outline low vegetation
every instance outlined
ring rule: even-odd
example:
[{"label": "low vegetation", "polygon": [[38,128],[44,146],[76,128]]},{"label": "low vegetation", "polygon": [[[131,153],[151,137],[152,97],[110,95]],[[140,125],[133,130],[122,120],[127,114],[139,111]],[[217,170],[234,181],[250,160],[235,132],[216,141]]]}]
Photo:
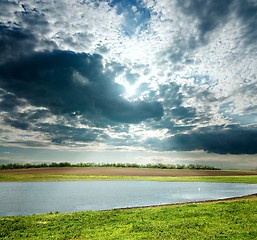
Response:
[{"label": "low vegetation", "polygon": [[221,169],[210,166],[200,165],[188,164],[190,165],[179,164],[175,165],[171,164],[150,164],[142,165],[134,163],[100,163],[102,164],[96,163],[82,163],[72,164],[68,162],[62,162],[58,163],[55,162],[48,164],[45,163],[37,164],[26,163],[26,164],[15,163],[1,164],[0,166],[0,170],[13,169],[18,169],[39,168],[50,168],[71,167],[110,167],[131,168],[145,168],[166,169],[187,169],[206,170],[219,170]]},{"label": "low vegetation", "polygon": [[99,239],[196,239],[257,239],[257,230],[256,226],[257,218],[257,198],[245,200],[239,200],[228,202],[223,201],[214,203],[195,204],[154,208],[103,211],[95,212],[90,211],[73,213],[54,213],[25,216],[7,217],[0,218],[0,239]]},{"label": "low vegetation", "polygon": [[233,176],[203,176],[181,177],[171,177],[149,176],[114,176],[92,175],[69,175],[35,174],[0,174],[0,182],[31,181],[113,181],[117,180],[124,181],[158,181],[181,182],[216,182],[239,183],[248,183],[257,184],[257,175]]}]

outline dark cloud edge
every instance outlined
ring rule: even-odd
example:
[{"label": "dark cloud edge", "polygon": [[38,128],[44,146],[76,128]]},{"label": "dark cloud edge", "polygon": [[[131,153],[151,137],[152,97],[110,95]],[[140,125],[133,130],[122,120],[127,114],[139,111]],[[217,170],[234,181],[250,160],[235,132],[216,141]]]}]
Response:
[{"label": "dark cloud edge", "polygon": [[0,86],[4,89],[16,95],[17,97],[24,98],[34,106],[43,107],[47,107],[52,113],[57,114],[75,113],[83,114],[100,115],[114,122],[134,123],[138,123],[150,118],[159,119],[163,116],[163,109],[161,103],[154,101],[129,101],[120,96],[124,90],[122,86],[114,82],[115,77],[119,72],[121,68],[117,68],[114,62],[114,70],[104,69],[101,55],[96,54],[92,55],[84,53],[79,53],[57,50],[59,51],[49,51],[33,53],[28,56],[11,61],[0,65]]},{"label": "dark cloud edge", "polygon": [[237,155],[248,154],[250,155],[257,154],[257,125],[243,126],[236,124],[235,125],[221,126],[202,127],[192,131],[191,133],[186,133],[182,134],[180,133],[162,140],[155,138],[149,138],[145,143],[145,148],[152,148],[156,150],[169,151],[196,151],[203,150],[208,153],[227,154],[232,154]]}]

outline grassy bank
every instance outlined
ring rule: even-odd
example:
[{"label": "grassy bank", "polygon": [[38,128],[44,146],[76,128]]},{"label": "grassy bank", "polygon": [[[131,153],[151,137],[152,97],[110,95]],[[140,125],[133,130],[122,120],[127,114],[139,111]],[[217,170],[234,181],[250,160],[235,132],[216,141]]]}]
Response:
[{"label": "grassy bank", "polygon": [[209,203],[167,207],[139,209],[119,210],[115,210],[103,212],[83,212],[64,214],[44,214],[27,216],[7,217],[0,218],[0,238],[3,239],[100,239],[257,239],[257,230],[256,226],[257,218],[257,198],[245,200],[239,200],[228,202]]},{"label": "grassy bank", "polygon": [[110,176],[88,175],[44,175],[46,174],[39,175],[35,175],[31,174],[27,175],[19,174],[12,174],[8,175],[6,174],[4,175],[0,175],[0,182],[17,181],[90,181],[94,180],[98,181],[107,180],[125,180],[130,181],[128,180],[141,181],[159,181],[182,182],[217,182],[240,183],[253,183],[257,184],[257,175],[235,176],[210,176],[188,177],[159,177],[153,176],[155,177],[145,176]]}]

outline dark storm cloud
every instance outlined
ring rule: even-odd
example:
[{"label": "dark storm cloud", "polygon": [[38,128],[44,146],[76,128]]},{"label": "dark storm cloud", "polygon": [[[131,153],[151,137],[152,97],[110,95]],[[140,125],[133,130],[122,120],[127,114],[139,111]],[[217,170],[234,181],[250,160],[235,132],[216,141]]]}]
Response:
[{"label": "dark storm cloud", "polygon": [[43,47],[46,49],[51,49],[56,48],[56,44],[48,40],[44,39],[39,39],[33,34],[32,33],[30,29],[12,28],[2,25],[0,25],[0,64],[22,57],[26,56],[32,53],[36,47],[41,46],[39,47]]},{"label": "dark storm cloud", "polygon": [[4,93],[0,98],[0,111],[4,111],[9,112],[16,111],[17,107],[24,107],[26,105],[24,101],[20,99],[17,98],[14,94],[8,93]]},{"label": "dark storm cloud", "polygon": [[[18,12],[17,11],[16,16],[19,20],[22,26],[20,27],[28,29],[31,31],[43,34],[47,34],[45,33],[49,32],[49,24],[47,20],[45,18],[44,14],[38,12],[37,9],[32,9],[34,10],[27,10],[23,12]],[[26,9],[29,9],[29,5],[28,8]]]},{"label": "dark storm cloud", "polygon": [[175,118],[179,120],[188,121],[189,121],[196,118],[197,114],[196,115],[196,110],[194,108],[190,107],[185,107],[181,106],[171,110],[171,115]]},{"label": "dark storm cloud", "polygon": [[[36,113],[41,111],[42,110],[37,110],[31,111],[33,110],[23,112],[19,112],[17,108],[16,107],[11,110],[11,108],[7,108],[10,106],[7,106],[6,109],[7,110],[3,115],[2,113],[4,123],[18,129],[27,130],[32,130],[34,126],[34,125],[38,119],[37,117],[34,117],[35,114],[41,117],[39,118],[42,119],[47,116],[45,115]],[[12,103],[13,105],[15,104],[13,103]]]},{"label": "dark storm cloud", "polygon": [[1,1],[1,16],[5,16],[7,21],[0,22],[0,64],[12,60],[16,58],[23,57],[27,55],[32,53],[35,49],[40,50],[38,49],[50,50],[57,49],[56,43],[49,39],[47,39],[46,34],[50,32],[49,23],[44,14],[39,12],[36,8],[31,9],[28,4],[21,4],[18,2]]},{"label": "dark storm cloud", "polygon": [[244,109],[244,112],[245,114],[255,112],[253,113],[257,112],[257,105],[253,105],[255,106],[246,107],[248,108]]},{"label": "dark storm cloud", "polygon": [[[155,123],[151,123],[152,128],[155,129],[165,129],[169,130],[166,132],[169,134],[177,134],[182,133],[187,131],[191,131],[195,126],[190,122],[185,122],[184,124],[178,123],[177,124],[176,120],[171,120],[172,118],[170,115],[166,116],[164,115],[163,119],[160,121]],[[161,147],[160,149],[162,149]]]},{"label": "dark storm cloud", "polygon": [[108,117],[108,118],[119,122],[128,123],[138,123],[147,119],[152,118],[156,120],[160,120],[161,116],[162,118],[163,112],[162,105],[158,102],[142,102],[144,101],[136,102],[130,102],[123,100],[119,101],[115,101],[110,106],[109,103],[103,103],[103,111],[104,115]]},{"label": "dark storm cloud", "polygon": [[[13,111],[3,115],[3,121],[4,123],[13,127],[16,129],[27,130],[35,134],[39,132],[41,137],[49,143],[51,142],[56,145],[61,145],[74,146],[74,145],[97,141],[101,141],[107,138],[106,134],[102,130],[91,128],[75,127],[79,122],[76,117],[68,116],[63,116],[59,119],[55,120],[55,123],[45,123],[47,118],[51,119],[52,115],[49,111],[40,109],[38,110],[30,110],[23,112]],[[35,144],[33,144],[33,141],[28,141],[24,140],[24,144],[27,146],[36,147],[38,140],[34,138]],[[24,137],[33,137],[33,135],[29,134],[28,135],[24,135]],[[23,143],[21,141],[15,143]],[[14,143],[13,141],[8,143]]]},{"label": "dark storm cloud", "polygon": [[150,146],[157,144],[162,150],[179,151],[186,151],[203,150],[210,153],[227,154],[257,154],[257,126],[252,126],[244,127],[237,125],[231,125],[229,126],[217,126],[201,128],[186,134],[177,134],[173,136],[162,141],[158,139],[150,139]]},{"label": "dark storm cloud", "polygon": [[[49,23],[45,16],[44,12],[50,10],[43,9],[41,10],[30,6],[33,6],[33,2],[29,3],[30,4],[22,3],[24,4],[20,3],[23,1],[17,1],[1,0],[0,3],[1,4],[0,15],[5,17],[8,22],[5,22],[9,25],[15,26],[21,28],[26,29],[32,32],[36,32],[38,34],[44,34],[48,32],[49,32]],[[40,6],[40,0],[37,5]]]},{"label": "dark storm cloud", "polygon": [[[176,133],[177,131],[181,131],[188,130],[192,128],[193,124],[202,122],[206,122],[210,120],[213,114],[210,108],[210,104],[224,100],[215,98],[210,92],[206,90],[202,90],[194,86],[189,86],[185,84],[184,85],[180,85],[175,82],[169,82],[171,83],[159,86],[160,97],[164,99],[163,103],[162,103],[165,110],[165,114],[162,119],[162,120],[153,125],[156,127],[159,126],[159,128],[165,128],[169,129],[172,133]],[[194,100],[191,106],[184,106],[188,99],[192,99]],[[205,103],[203,108],[196,107],[203,102]],[[180,121],[180,124],[177,122]],[[181,126],[181,122],[183,123]]]},{"label": "dark storm cloud", "polygon": [[23,30],[17,28],[11,29],[5,26],[0,26],[0,63],[1,63],[12,60],[12,59],[20,57],[26,54],[31,52],[34,48],[36,43],[36,39],[34,35],[27,31]]},{"label": "dark storm cloud", "polygon": [[[47,110],[38,109],[36,110],[29,110],[20,112],[19,109],[15,108],[14,107],[12,111],[8,104],[8,106],[6,108],[6,112],[3,114],[2,114],[4,117],[4,122],[16,128],[23,129],[27,129],[32,130],[38,122],[40,120],[50,119],[52,117],[51,113]],[[20,126],[27,126],[26,128]],[[24,106],[26,106],[25,103]]]},{"label": "dark storm cloud", "polygon": [[101,132],[103,131],[98,130],[81,128],[71,127],[58,124],[49,124],[46,123],[42,124],[37,124],[37,125],[34,129],[34,130],[42,132],[46,135],[47,135],[48,140],[56,144],[75,144],[79,142],[83,143],[92,142],[96,140],[101,141],[101,139],[106,138],[106,135]]},{"label": "dark storm cloud", "polygon": [[238,9],[238,16],[241,20],[242,22],[245,26],[243,30],[243,33],[245,37],[245,43],[248,44],[256,44],[257,38],[257,6],[256,1],[246,0],[239,0]]},{"label": "dark storm cloud", "polygon": [[165,106],[168,108],[176,107],[181,105],[183,102],[183,97],[184,99],[182,92],[180,91],[182,87],[175,82],[170,82],[169,84],[161,85],[159,86],[160,96],[160,97],[165,99]]},{"label": "dark storm cloud", "polygon": [[200,40],[205,43],[207,39],[206,36],[208,33],[214,30],[218,27],[225,25],[231,19],[229,18],[231,13],[235,13],[238,19],[240,19],[243,26],[242,31],[244,39],[246,44],[256,43],[257,35],[257,8],[256,1],[246,0],[208,0],[210,1],[202,0],[190,0],[192,1],[184,0],[177,1],[177,5],[181,8],[183,13],[188,16],[192,16],[199,20],[198,25]]},{"label": "dark storm cloud", "polygon": [[212,0],[208,1],[204,0],[194,0],[190,1],[184,0],[179,0],[181,1],[177,1],[178,5],[186,15],[191,15],[198,19],[199,21],[198,27],[200,31],[200,40],[204,40],[206,34],[225,22],[227,21],[227,19],[231,4],[232,4],[233,0],[225,0],[227,1],[219,0]]},{"label": "dark storm cloud", "polygon": [[99,114],[113,121],[131,123],[137,123],[150,118],[160,119],[163,114],[162,105],[157,102],[146,102],[142,101],[132,102],[128,102],[120,96],[124,88],[114,82],[114,78],[117,73],[114,64],[114,70],[103,69],[102,60],[100,55],[77,54],[72,52],[56,51],[54,52],[47,52],[35,53],[21,59],[0,65],[0,74],[1,78],[0,83],[2,88],[13,93],[18,97],[25,98],[31,104],[35,106],[49,108],[52,113],[57,114]]},{"label": "dark storm cloud", "polygon": [[23,130],[29,130],[31,128],[31,124],[25,119],[26,120],[22,119],[13,119],[6,117],[4,120],[4,122],[15,128]]}]

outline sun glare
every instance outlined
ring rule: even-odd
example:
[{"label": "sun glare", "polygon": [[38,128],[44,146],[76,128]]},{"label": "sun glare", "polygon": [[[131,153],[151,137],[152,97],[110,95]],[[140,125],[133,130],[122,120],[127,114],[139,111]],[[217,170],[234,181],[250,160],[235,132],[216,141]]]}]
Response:
[{"label": "sun glare", "polygon": [[115,82],[123,86],[125,91],[124,92],[122,95],[124,97],[128,99],[129,98],[136,97],[137,91],[138,86],[140,85],[139,82],[137,82],[133,84],[130,83],[126,80],[125,80],[123,76],[120,76],[115,79]]},{"label": "sun glare", "polygon": [[137,88],[137,85],[135,84],[131,84],[128,83],[124,84],[125,89],[126,89],[125,93],[125,97],[131,97],[135,96]]}]

